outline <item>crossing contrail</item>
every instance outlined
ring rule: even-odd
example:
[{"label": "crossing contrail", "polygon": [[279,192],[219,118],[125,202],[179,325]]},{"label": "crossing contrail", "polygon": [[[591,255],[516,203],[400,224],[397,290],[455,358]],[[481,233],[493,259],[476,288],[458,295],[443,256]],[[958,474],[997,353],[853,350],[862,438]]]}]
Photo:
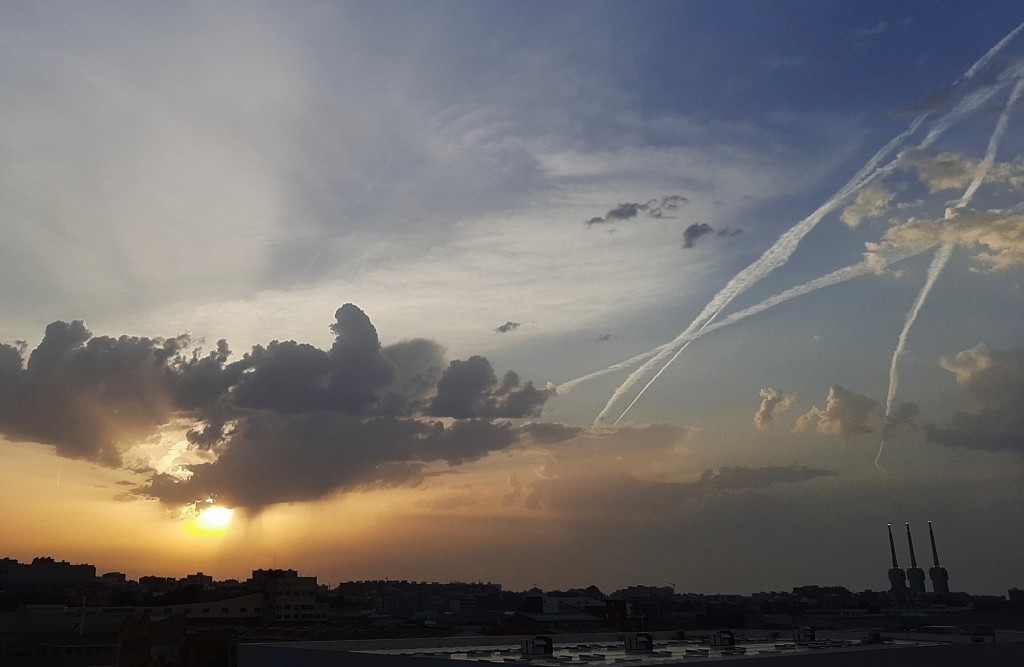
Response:
[{"label": "crossing contrail", "polygon": [[[848,266],[784,291],[748,308],[738,311],[717,322],[710,323],[701,330],[686,338],[685,342],[690,342],[793,299],[823,288],[876,272],[881,268],[925,252],[933,246],[904,250],[878,255],[876,260],[872,263],[865,261]],[[668,343],[613,365],[557,385],[556,390],[558,395],[563,395],[582,383],[618,371],[630,368],[665,349],[669,349],[672,344]]]},{"label": "crossing contrail", "polygon": [[[885,423],[890,419],[899,382],[898,362],[904,351],[909,333],[924,303],[938,278],[948,263],[954,247],[954,243],[945,243],[936,254],[929,267],[926,280],[906,317],[905,323],[892,356],[889,373],[889,387],[886,400]],[[1006,104],[990,137],[984,158],[978,166],[975,176],[956,204],[956,208],[966,207],[970,203],[980,186],[985,180],[994,164],[998,146],[1007,127],[1011,110],[1024,90],[1024,80],[1018,80]],[[874,462],[875,467],[884,471],[879,462],[885,447],[885,431]]]},{"label": "crossing contrail", "polygon": [[1009,33],[1001,40],[996,44],[973,65],[967,71],[961,79],[964,80],[972,78],[982,69],[1011,41],[1024,30],[1024,22]]},{"label": "crossing contrail", "polygon": [[[897,364],[904,350],[909,332],[920,311],[923,304],[950,257],[953,249],[953,244],[946,243],[940,247],[928,268],[926,280],[906,317],[904,327],[899,336],[897,346],[892,356],[889,378],[889,388],[886,401],[886,409],[885,416],[886,422],[890,419],[894,400],[899,381],[897,369]],[[879,462],[886,442],[883,436],[874,464],[877,469],[884,471]]]},{"label": "crossing contrail", "polygon": [[[847,185],[853,184],[857,187],[846,192],[841,191],[836,194],[850,196],[880,176],[891,172],[899,165],[899,159],[892,160],[884,166],[878,167],[884,157],[900,146],[906,139],[914,134],[927,117],[928,113],[923,113],[915,119],[905,131],[893,139],[859,170]],[[676,339],[623,361],[593,372],[565,382],[557,386],[559,393],[563,394],[572,390],[581,383],[612,373],[630,368],[666,350],[673,350],[678,343]],[[982,95],[974,96],[968,101],[963,101],[934,125],[941,128],[940,132],[930,134],[933,138],[921,143],[929,144],[952,125],[951,118],[959,119],[974,111],[997,91],[1002,89],[1006,84],[998,84],[986,88]],[[679,338],[689,340],[691,332],[684,332]]]},{"label": "crossing contrail", "polygon": [[[880,264],[864,261],[857,264],[849,266],[785,291],[748,308],[733,314],[719,322],[705,327],[687,340],[658,372],[649,380],[632,401],[613,423],[618,424],[630,409],[691,342],[717,330],[792,299],[825,287],[841,283],[877,271]],[[880,262],[884,266],[907,258],[925,251],[925,247],[911,251],[890,254]]]},{"label": "crossing contrail", "polygon": [[[925,110],[916,117],[905,131],[886,144],[859,170],[852,179],[810,215],[789,229],[760,257],[734,277],[708,304],[686,330],[627,377],[625,381],[617,388],[595,420],[595,424],[604,421],[608,413],[618,400],[628,392],[656,365],[672,355],[655,376],[659,376],[685,348],[693,334],[701,330],[734,299],[788,261],[804,237],[829,213],[836,209],[842,202],[874,180],[882,172],[888,172],[895,168],[898,158],[884,167],[877,166],[915,132],[930,114],[932,110]],[[1008,82],[1001,81],[994,85],[985,87],[965,97],[949,112],[935,123],[919,148],[928,147],[956,121],[974,111]],[[953,86],[974,76],[1024,27],[1022,23],[977,61]],[[616,422],[628,412],[628,407]]]}]

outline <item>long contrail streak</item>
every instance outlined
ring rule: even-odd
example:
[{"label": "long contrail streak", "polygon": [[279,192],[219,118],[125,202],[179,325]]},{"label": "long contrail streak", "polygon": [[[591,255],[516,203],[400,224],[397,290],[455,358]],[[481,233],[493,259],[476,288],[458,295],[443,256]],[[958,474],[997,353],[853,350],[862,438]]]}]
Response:
[{"label": "long contrail streak", "polygon": [[982,69],[1011,41],[1024,30],[1024,22],[1009,33],[977,61],[972,67],[967,70],[962,78],[964,80],[972,78]]},{"label": "long contrail streak", "polygon": [[[878,263],[862,262],[849,266],[780,293],[746,309],[733,314],[718,323],[707,326],[688,339],[669,360],[645,385],[633,400],[613,423],[618,424],[630,409],[691,342],[712,332],[797,297],[804,295],[821,288],[837,284],[871,273],[877,272],[880,267]],[[880,263],[884,266],[902,260],[925,251],[925,247],[915,250],[891,254]]]},{"label": "long contrail streak", "polygon": [[[595,420],[595,424],[604,421],[613,405],[658,363],[674,352],[672,357],[655,376],[660,375],[682,351],[677,347],[687,345],[683,341],[702,328],[734,299],[788,261],[804,237],[829,213],[836,209],[845,199],[870,183],[883,171],[891,171],[898,159],[881,168],[876,166],[917,129],[930,114],[932,110],[925,110],[914,119],[908,129],[889,142],[866,163],[849,182],[811,214],[786,231],[777,241],[756,260],[738,274],[714,297],[685,331],[669,344],[668,348],[656,354],[635,371],[617,388]],[[967,96],[951,111],[936,122],[919,148],[928,147],[956,121],[976,109],[1007,83],[1001,82],[996,86],[988,86]],[[1024,27],[1022,23],[977,61],[953,86],[974,76]],[[628,412],[628,408],[620,416],[616,423]]]},{"label": "long contrail streak", "polygon": [[[892,410],[899,383],[898,366],[899,359],[903,355],[909,333],[924,303],[938,278],[948,263],[954,247],[954,243],[945,243],[938,251],[930,264],[925,282],[907,315],[904,326],[891,359],[889,374],[889,387],[886,400],[885,425],[891,417]],[[1018,80],[1006,104],[990,137],[984,158],[978,166],[975,176],[957,203],[956,208],[966,207],[970,203],[980,186],[987,177],[994,163],[999,144],[1007,127],[1011,110],[1024,90],[1024,80]],[[885,472],[879,462],[885,447],[885,430],[874,463],[875,467]]]},{"label": "long contrail streak", "polygon": [[[879,255],[875,263],[862,262],[848,266],[784,291],[748,308],[738,311],[715,323],[710,323],[702,329],[686,338],[685,343],[695,340],[788,301],[825,287],[841,283],[867,274],[876,272],[881,268],[924,252],[934,246],[929,246]],[[664,349],[670,349],[670,342],[653,349],[608,367],[557,385],[556,390],[559,395],[564,395],[583,382],[634,366]]]},{"label": "long contrail streak", "polygon": [[[857,191],[880,176],[893,172],[899,163],[898,157],[881,167],[877,167],[884,156],[890,153],[915,132],[927,117],[928,113],[923,113],[911,123],[908,129],[893,139],[884,147],[853,177],[848,185],[856,184]],[[558,385],[559,393],[566,393],[582,383],[611,373],[630,368],[667,349],[674,349],[675,341],[671,341],[612,365]],[[962,101],[952,110],[938,120],[933,127],[941,127],[939,133],[929,133],[933,138],[921,142],[926,147],[954,123],[950,120],[958,120],[974,111],[994,94],[1003,88],[1006,84],[1002,83],[987,87],[980,95],[971,96],[969,100]],[[1016,35],[1024,25],[1023,24],[1011,34]],[[853,194],[856,190],[850,190],[845,196]]]},{"label": "long contrail streak", "polygon": [[[362,202],[374,188],[386,172],[392,161],[392,157],[389,157],[381,169],[373,180],[366,188],[349,209],[354,212],[359,208]],[[318,247],[296,279],[293,282],[293,288],[301,283],[309,271],[321,255],[322,248]],[[343,220],[348,220],[350,214],[346,214]]]},{"label": "long contrail streak", "polygon": [[[685,330],[629,376],[615,391],[594,423],[603,421],[613,405],[638,382],[640,378],[697,332],[705,326],[735,298],[757,283],[775,269],[785,264],[795,251],[800,242],[826,215],[834,210],[851,194],[859,189],[870,175],[862,176],[863,169],[839,191],[812,213],[785,232],[777,241],[756,260],[733,278],[705,307]],[[896,148],[895,142],[890,142],[868,162],[878,164],[885,156],[885,152]],[[916,118],[912,126],[919,124]]]},{"label": "long contrail streak", "polygon": [[[933,286],[948,262],[954,246],[947,243],[940,247],[928,268],[926,280],[906,317],[904,327],[899,336],[897,346],[892,356],[889,377],[889,388],[887,396],[885,418],[887,423],[892,413],[892,408],[899,382],[897,367],[898,361],[904,350],[909,332]],[[885,446],[885,440],[883,436],[874,463],[875,467],[884,472],[879,462]]]}]

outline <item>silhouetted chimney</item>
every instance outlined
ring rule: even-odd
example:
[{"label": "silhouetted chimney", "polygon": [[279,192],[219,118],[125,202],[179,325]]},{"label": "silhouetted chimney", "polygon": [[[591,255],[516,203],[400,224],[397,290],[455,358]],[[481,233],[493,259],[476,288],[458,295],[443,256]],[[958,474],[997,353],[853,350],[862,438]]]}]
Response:
[{"label": "silhouetted chimney", "polygon": [[906,574],[903,569],[899,568],[894,542],[891,530],[891,524],[887,524],[892,562],[892,566],[888,572],[888,576],[890,583],[890,591],[897,597],[903,599],[906,595]]},{"label": "silhouetted chimney", "polygon": [[932,583],[933,591],[937,593],[949,593],[948,574],[946,569],[940,566],[932,525],[932,521],[928,521],[930,539],[934,565],[929,570],[929,577]]},{"label": "silhouetted chimney", "polygon": [[916,558],[909,523],[906,523],[906,529],[911,561],[911,567],[907,568],[906,572],[911,593],[918,595],[926,593],[925,578],[923,570],[917,566]]}]

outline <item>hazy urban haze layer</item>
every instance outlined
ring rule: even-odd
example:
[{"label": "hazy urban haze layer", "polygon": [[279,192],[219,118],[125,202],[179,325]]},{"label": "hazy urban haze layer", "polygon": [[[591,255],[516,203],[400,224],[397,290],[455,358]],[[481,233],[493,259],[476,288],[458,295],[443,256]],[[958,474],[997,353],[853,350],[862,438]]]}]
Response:
[{"label": "hazy urban haze layer", "polygon": [[239,576],[276,565],[316,573],[322,582],[369,579],[498,581],[513,589],[644,583],[690,591],[745,592],[817,583],[886,590],[887,522],[921,531],[932,519],[952,589],[994,594],[1024,583],[1024,409],[1024,11],[1017,2],[778,1],[422,3],[388,1],[332,3],[12,3],[0,8],[0,494],[4,555],[26,561],[43,554],[130,574]]}]

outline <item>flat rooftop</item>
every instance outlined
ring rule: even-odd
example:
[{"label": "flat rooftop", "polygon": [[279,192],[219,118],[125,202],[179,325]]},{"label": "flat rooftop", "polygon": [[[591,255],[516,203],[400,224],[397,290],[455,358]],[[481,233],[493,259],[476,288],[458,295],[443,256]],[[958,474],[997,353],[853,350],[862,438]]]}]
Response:
[{"label": "flat rooftop", "polygon": [[710,646],[708,640],[656,640],[652,651],[626,651],[623,641],[614,640],[559,643],[556,635],[551,655],[522,655],[520,643],[491,646],[454,646],[442,648],[389,648],[357,651],[363,653],[396,656],[440,658],[456,661],[481,661],[499,663],[516,663],[549,667],[560,665],[653,665],[695,661],[699,659],[706,661],[743,656],[771,656],[844,650],[869,650],[922,645],[919,641],[895,641],[882,644],[863,644],[859,641],[828,639],[806,642],[797,642],[781,640],[738,640],[734,646]]},{"label": "flat rooftop", "polygon": [[799,642],[783,639],[736,636],[735,646],[712,646],[706,638],[676,639],[674,633],[654,633],[653,651],[626,651],[623,634],[585,635],[552,635],[553,653],[545,655],[522,655],[521,642],[535,637],[479,637],[388,640],[290,642],[275,644],[240,644],[238,667],[314,667],[320,665],[344,664],[349,667],[458,667],[468,662],[507,663],[535,667],[581,666],[684,665],[709,661],[723,667],[749,667],[763,662],[771,667],[809,666],[862,667],[959,667],[965,664],[1004,665],[1015,667],[1024,664],[1024,642],[998,643],[949,643],[931,638],[891,638],[881,643],[863,643],[864,633],[831,631],[819,632],[814,641]]}]

